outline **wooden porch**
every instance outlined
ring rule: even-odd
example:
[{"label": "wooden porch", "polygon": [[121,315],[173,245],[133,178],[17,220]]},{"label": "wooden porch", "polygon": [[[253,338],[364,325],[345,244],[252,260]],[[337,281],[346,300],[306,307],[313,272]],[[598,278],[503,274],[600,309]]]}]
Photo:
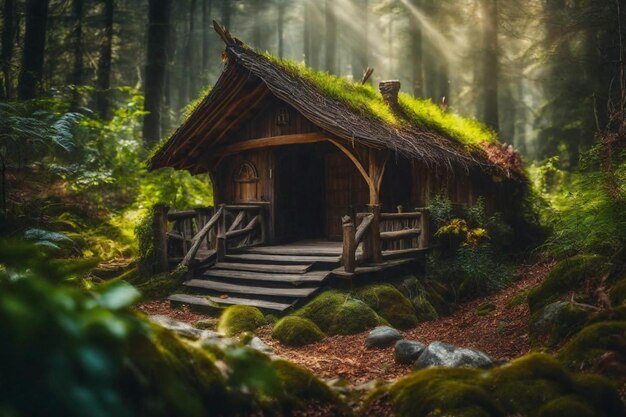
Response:
[{"label": "wooden porch", "polygon": [[162,229],[159,255],[169,270],[185,267],[188,279],[183,283],[185,291],[170,296],[169,300],[174,304],[182,304],[201,309],[237,304],[252,305],[263,309],[281,312],[288,310],[312,296],[323,287],[329,285],[331,279],[352,280],[364,274],[376,274],[415,261],[427,248],[427,211],[419,209],[413,212],[380,213],[376,208],[368,213],[357,213],[354,219],[346,215],[343,220],[343,241],[315,239],[275,245],[266,244],[265,219],[267,206],[251,205],[223,205],[217,208],[206,208],[170,213],[165,209],[155,210],[155,222]]}]

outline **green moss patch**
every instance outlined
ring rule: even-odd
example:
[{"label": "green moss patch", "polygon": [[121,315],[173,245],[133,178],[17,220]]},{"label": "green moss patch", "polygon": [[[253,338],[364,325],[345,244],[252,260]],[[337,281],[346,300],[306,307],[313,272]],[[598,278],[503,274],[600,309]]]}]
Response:
[{"label": "green moss patch", "polygon": [[414,308],[417,319],[420,323],[435,320],[439,318],[439,315],[434,307],[424,296],[419,295],[412,298],[411,302]]},{"label": "green moss patch", "polygon": [[472,146],[476,148],[483,142],[492,143],[497,141],[497,135],[491,130],[477,120],[467,118],[445,111],[428,99],[418,99],[404,93],[399,94],[399,103],[407,120],[397,117],[377,89],[367,83],[352,82],[344,78],[311,69],[300,63],[293,61],[276,57],[268,53],[262,52],[264,56],[294,76],[303,78],[313,84],[322,93],[340,101],[357,111],[395,127],[410,124],[435,131],[467,146]]},{"label": "green moss patch", "polygon": [[390,284],[377,284],[365,287],[359,290],[355,293],[355,297],[363,301],[377,313],[394,327],[400,329],[406,329],[414,327],[418,324],[418,320],[411,302],[398,290]]},{"label": "green moss patch", "polygon": [[316,297],[303,307],[293,314],[297,316],[309,319],[314,323],[327,335],[338,334],[354,334],[359,333],[374,327],[380,324],[388,324],[379,315],[366,304],[358,299],[352,298],[349,294],[334,290],[324,292]]},{"label": "green moss patch", "polygon": [[[541,354],[531,354],[516,360],[507,365],[490,370],[432,368],[411,373],[389,386],[380,390],[367,400],[366,404],[373,404],[381,400],[389,402],[397,416],[425,417],[435,415],[450,415],[466,417],[523,415],[534,416],[552,416],[559,411],[571,410],[578,404],[583,415],[605,417],[623,414],[624,410],[618,393],[605,378],[594,376],[592,380],[575,376],[568,371],[553,357]],[[559,415],[579,415],[575,412]]]},{"label": "green moss patch", "polygon": [[235,336],[245,332],[253,332],[259,327],[266,323],[261,311],[255,307],[240,305],[234,305],[225,309],[220,318],[218,323],[217,330],[228,336]]},{"label": "green moss patch", "polygon": [[479,316],[485,316],[496,310],[496,306],[494,304],[490,303],[483,303],[477,307],[476,310],[476,314]]},{"label": "green moss patch", "polygon": [[530,291],[528,295],[528,302],[531,312],[537,311],[540,308],[550,303],[559,299],[563,295],[581,288],[587,283],[600,277],[609,270],[610,266],[608,261],[605,257],[593,255],[578,255],[562,261],[555,266],[542,284]]},{"label": "green moss patch", "polygon": [[442,110],[440,106],[434,103],[429,99],[425,99],[415,98],[405,93],[399,94],[399,103],[405,114],[414,124],[438,132],[443,135],[457,140],[467,146],[476,147],[483,143],[492,143],[496,142],[497,138],[495,133],[477,120],[462,117],[453,113]]},{"label": "green moss patch", "polygon": [[514,308],[527,302],[528,295],[531,290],[532,289],[527,289],[517,294],[511,298],[511,300],[504,306],[508,309]]},{"label": "green moss patch", "polygon": [[565,365],[573,369],[583,369],[588,368],[593,365],[598,358],[608,351],[615,351],[619,352],[622,349],[618,338],[623,338],[626,334],[626,321],[607,322],[594,323],[586,327],[578,333],[562,347],[557,356]]},{"label": "green moss patch", "polygon": [[278,340],[282,343],[288,346],[301,346],[316,342],[325,338],[324,334],[315,323],[308,319],[296,316],[287,316],[277,322],[273,328],[272,337]]}]

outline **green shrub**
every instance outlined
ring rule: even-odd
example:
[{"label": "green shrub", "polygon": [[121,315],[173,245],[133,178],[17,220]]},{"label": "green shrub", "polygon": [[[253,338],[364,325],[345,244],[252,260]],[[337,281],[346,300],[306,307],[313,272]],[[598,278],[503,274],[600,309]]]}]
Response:
[{"label": "green shrub", "polygon": [[217,327],[218,331],[223,333],[228,336],[235,336],[245,332],[253,332],[259,327],[265,324],[265,320],[262,312],[256,307],[241,305],[234,305],[225,309],[220,318]]},{"label": "green shrub", "polygon": [[594,255],[578,255],[559,262],[551,271],[544,281],[537,287],[531,290],[528,295],[528,302],[531,312],[533,312],[551,302],[555,301],[568,292],[580,289],[586,284],[600,277],[609,270],[610,265],[605,257]]},{"label": "green shrub", "polygon": [[368,305],[359,300],[353,298],[348,294],[334,290],[330,290],[322,293],[316,297],[300,309],[293,314],[297,316],[306,318],[314,322],[326,335],[339,334],[354,334],[359,333],[374,327],[380,324],[388,324],[384,320],[377,315]]},{"label": "green shrub", "polygon": [[[538,354],[531,354],[515,360],[509,364],[491,370],[434,368],[413,372],[394,383],[377,391],[367,399],[363,415],[368,413],[368,407],[380,401],[387,401],[397,416],[423,417],[437,415],[444,415],[468,417],[481,416],[489,417],[518,415],[531,416],[545,415],[552,416],[558,411],[571,411],[575,405],[580,405],[581,412],[598,417],[605,417],[622,415],[624,408],[618,393],[605,378],[594,376],[587,378],[572,375],[556,360],[548,355]],[[579,415],[575,412],[560,415]]]},{"label": "green shrub", "polygon": [[272,337],[278,340],[282,343],[288,346],[301,346],[316,342],[325,338],[324,334],[315,323],[308,319],[295,316],[286,316],[277,322],[273,328]]},{"label": "green shrub", "polygon": [[354,296],[364,302],[369,306],[380,316],[388,322],[394,327],[400,329],[408,329],[416,326],[418,322],[414,309],[410,302],[403,294],[390,284],[376,284],[362,288],[355,292]]}]

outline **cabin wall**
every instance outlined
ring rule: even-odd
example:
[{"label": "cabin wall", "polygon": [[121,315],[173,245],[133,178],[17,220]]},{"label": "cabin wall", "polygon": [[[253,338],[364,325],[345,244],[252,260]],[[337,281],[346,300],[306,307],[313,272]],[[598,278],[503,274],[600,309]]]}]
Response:
[{"label": "cabin wall", "polygon": [[241,124],[238,129],[234,130],[225,137],[225,143],[234,143],[258,138],[287,135],[302,133],[312,133],[321,131],[320,128],[312,123],[291,106],[274,96],[270,96],[263,105],[261,110],[256,113],[253,118]]}]

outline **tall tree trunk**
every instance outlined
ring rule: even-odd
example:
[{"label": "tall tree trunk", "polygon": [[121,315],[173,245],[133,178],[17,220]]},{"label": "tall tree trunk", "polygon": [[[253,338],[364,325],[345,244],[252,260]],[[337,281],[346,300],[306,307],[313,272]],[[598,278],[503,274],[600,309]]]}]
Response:
[{"label": "tall tree trunk", "polygon": [[[438,87],[437,65],[441,57],[437,52],[433,43],[432,36],[424,36],[424,32],[422,32],[422,57],[423,79],[422,94],[426,97],[431,99],[435,103],[439,103],[440,97]],[[423,14],[432,21],[436,19],[439,13],[438,6],[435,0],[422,0]]]},{"label": "tall tree trunk", "polygon": [[309,1],[305,1],[303,8],[304,16],[303,47],[303,53],[305,65],[308,67],[312,67],[311,54],[312,14],[313,7]]},{"label": "tall tree trunk", "polygon": [[351,40],[352,48],[352,70],[353,80],[358,81],[362,78],[363,73],[366,69],[368,65],[368,0],[354,0],[352,4],[354,10],[353,14],[355,18],[355,26],[359,30],[353,30],[354,35]]},{"label": "tall tree trunk", "polygon": [[483,73],[482,88],[484,92],[484,110],[483,118],[485,123],[492,128],[497,131],[499,130],[498,88],[499,78],[499,55],[498,32],[498,0],[484,0],[484,26],[483,39],[485,51],[484,52]]},{"label": "tall tree trunk", "polygon": [[226,29],[231,30],[231,1],[233,0],[222,0],[221,8],[222,24]]},{"label": "tall tree trunk", "polygon": [[26,28],[24,42],[24,49],[22,62],[22,66],[19,77],[18,88],[18,99],[25,100],[37,97],[42,84],[45,46],[46,40],[46,26],[48,14],[48,0],[27,0],[26,9]]},{"label": "tall tree trunk", "polygon": [[2,73],[2,77],[0,87],[0,98],[10,99],[13,98],[13,85],[11,65],[14,51],[16,27],[16,7],[15,0],[5,0],[3,10],[2,48],[0,52],[0,64]]},{"label": "tall tree trunk", "polygon": [[284,26],[285,14],[287,3],[283,0],[278,0],[277,9],[277,24],[278,46],[278,56],[283,59],[284,56]]},{"label": "tall tree trunk", "polygon": [[143,130],[144,146],[151,147],[159,141],[161,136],[161,107],[163,99],[165,76],[167,61],[167,42],[169,37],[170,23],[171,0],[149,0],[149,18],[147,46],[147,54],[145,74],[145,100],[144,109],[149,113],[144,117]]},{"label": "tall tree trunk", "polygon": [[333,75],[336,71],[336,58],[337,36],[337,18],[335,12],[335,0],[326,0],[325,3],[325,70]]},{"label": "tall tree trunk", "polygon": [[78,87],[82,86],[84,77],[83,58],[83,16],[84,0],[73,0],[72,5],[71,24],[72,22],[71,35],[71,42],[73,50],[73,60],[72,71],[68,81],[72,86],[72,97],[70,106],[70,110],[75,111],[80,107],[81,95]]},{"label": "tall tree trunk", "polygon": [[104,0],[104,32],[102,38],[97,68],[95,100],[95,109],[104,120],[110,120],[112,116],[111,111],[110,89],[111,77],[112,53],[113,34],[114,12],[114,0]]},{"label": "tall tree trunk", "polygon": [[209,69],[210,65],[210,58],[211,32],[212,28],[211,21],[210,17],[212,9],[212,0],[202,0],[202,70],[203,76],[202,81],[204,85],[208,81],[207,77],[207,73]]},{"label": "tall tree trunk", "polygon": [[[421,23],[413,14],[411,20],[411,29],[410,33],[411,37],[411,70],[413,86],[413,93],[415,97],[424,97],[423,60],[423,39]],[[421,9],[421,0],[413,0],[412,5],[417,9]]]},{"label": "tall tree trunk", "polygon": [[253,47],[259,49],[263,49],[262,40],[262,31],[264,23],[261,18],[262,2],[264,0],[251,0],[251,15],[253,19],[252,26],[252,37],[251,42]]},{"label": "tall tree trunk", "polygon": [[187,91],[186,95],[189,101],[190,100],[194,99],[197,92],[196,79],[197,70],[196,59],[194,59],[194,53],[196,49],[195,40],[195,26],[196,0],[190,0],[189,4],[188,23],[188,31],[186,39],[185,52],[185,63],[187,70],[185,75],[187,79],[186,84]]}]

